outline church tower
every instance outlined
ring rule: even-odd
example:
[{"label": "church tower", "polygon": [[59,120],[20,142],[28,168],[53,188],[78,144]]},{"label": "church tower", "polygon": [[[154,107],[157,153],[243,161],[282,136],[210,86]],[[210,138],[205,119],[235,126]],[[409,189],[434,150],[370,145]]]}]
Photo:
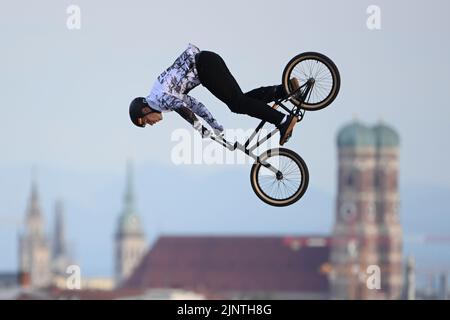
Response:
[{"label": "church tower", "polygon": [[140,219],[136,211],[132,177],[132,165],[129,160],[127,167],[127,183],[124,201],[124,208],[119,217],[117,230],[115,236],[115,271],[116,285],[119,285],[129,276],[140,261],[145,252],[146,246],[146,241],[144,233],[142,230]]},{"label": "church tower", "polygon": [[48,240],[44,230],[44,220],[40,206],[36,181],[32,181],[31,193],[25,219],[25,229],[19,237],[19,270],[21,274],[27,281],[26,285],[33,289],[47,286],[51,283],[50,249]]},{"label": "church tower", "polygon": [[375,219],[375,190],[373,180],[375,165],[375,138],[372,130],[356,121],[340,130],[337,138],[338,152],[338,190],[336,202],[336,215],[333,233],[331,260],[333,267],[331,282],[331,297],[337,299],[376,299],[376,292],[368,289],[366,285],[366,271],[369,266],[377,264],[377,231]]},{"label": "church tower", "polygon": [[378,263],[381,269],[381,286],[386,299],[401,299],[403,280],[402,231],[400,222],[399,211],[398,173],[399,165],[398,159],[399,149],[399,137],[395,130],[388,126],[380,122],[373,129],[375,135],[376,149],[376,166],[374,180],[376,195],[376,220],[379,236],[378,248],[379,254],[379,259]]},{"label": "church tower", "polygon": [[53,273],[56,275],[66,275],[66,269],[69,264],[70,266],[70,259],[68,253],[66,240],[64,218],[64,211],[63,204],[61,200],[56,202],[55,207],[54,219],[53,242],[52,263]]},{"label": "church tower", "polygon": [[[338,155],[338,189],[336,205],[336,218],[333,233],[333,239],[331,257],[333,268],[331,275],[331,296],[336,299],[393,299],[400,298],[402,282],[402,254],[401,241],[402,237],[401,228],[398,218],[398,189],[397,185],[398,165],[398,136],[392,129],[380,124],[372,128],[355,121],[340,130],[337,137]],[[372,275],[378,276],[379,280],[372,284],[368,283]]]}]

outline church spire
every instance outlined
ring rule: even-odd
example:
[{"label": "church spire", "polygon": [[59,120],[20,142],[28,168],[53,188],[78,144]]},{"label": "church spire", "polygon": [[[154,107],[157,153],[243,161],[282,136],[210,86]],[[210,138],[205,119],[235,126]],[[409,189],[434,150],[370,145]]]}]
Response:
[{"label": "church spire", "polygon": [[54,257],[66,256],[66,251],[65,236],[63,204],[61,200],[58,200],[55,205],[55,209],[54,232],[54,251],[53,253]]},{"label": "church spire", "polygon": [[133,185],[133,168],[131,160],[127,160],[127,169],[126,186],[124,198],[124,208],[119,218],[118,234],[142,234],[140,219],[136,211],[135,198],[134,190]]},{"label": "church spire", "polygon": [[37,182],[36,174],[36,170],[33,166],[32,173],[32,179],[30,196],[26,216],[26,225],[29,233],[36,235],[41,235],[43,232],[43,217],[41,212]]},{"label": "church spire", "polygon": [[37,183],[36,170],[33,166],[32,173],[32,177],[31,188],[30,199],[28,208],[28,212],[27,212],[29,216],[35,215],[40,216],[41,214],[40,206],[39,201],[38,188]]},{"label": "church spire", "polygon": [[127,160],[127,174],[126,178],[127,182],[126,184],[125,199],[125,209],[124,214],[134,214],[135,212],[135,199],[133,185],[133,165],[131,160]]},{"label": "church spire", "polygon": [[28,283],[33,288],[47,287],[50,283],[51,279],[50,266],[50,249],[44,225],[44,217],[41,211],[39,200],[36,171],[33,167],[32,174],[31,191],[27,207],[25,218],[25,232],[20,235],[19,242],[19,269]]},{"label": "church spire", "polygon": [[140,219],[136,211],[134,190],[133,185],[133,169],[131,160],[127,160],[127,168],[126,185],[124,199],[124,208],[119,217],[118,226],[115,238],[115,274],[118,286],[130,275],[139,262],[145,250],[146,244],[144,233],[142,229]]}]

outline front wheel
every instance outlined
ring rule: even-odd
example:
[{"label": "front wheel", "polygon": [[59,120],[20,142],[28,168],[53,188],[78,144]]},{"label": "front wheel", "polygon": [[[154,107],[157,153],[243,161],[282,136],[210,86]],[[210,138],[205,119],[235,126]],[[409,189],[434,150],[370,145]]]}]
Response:
[{"label": "front wheel", "polygon": [[[282,148],[272,149],[265,152],[260,156],[258,161],[253,164],[250,175],[251,184],[254,191],[261,200],[270,205],[279,207],[291,205],[300,199],[304,194],[308,186],[309,179],[309,175],[307,166],[303,159],[296,153],[291,150]],[[278,172],[274,172],[265,166],[269,164]]]},{"label": "front wheel", "polygon": [[314,52],[307,52],[295,56],[286,66],[283,72],[282,82],[285,92],[289,95],[295,91],[291,80],[295,78],[300,86],[304,85],[308,82],[312,83],[311,89],[308,93],[303,101],[298,98],[304,89],[300,90],[299,94],[296,94],[289,100],[295,105],[305,110],[312,111],[323,109],[332,103],[337,96],[340,89],[340,77],[339,70],[331,59],[322,54]]}]

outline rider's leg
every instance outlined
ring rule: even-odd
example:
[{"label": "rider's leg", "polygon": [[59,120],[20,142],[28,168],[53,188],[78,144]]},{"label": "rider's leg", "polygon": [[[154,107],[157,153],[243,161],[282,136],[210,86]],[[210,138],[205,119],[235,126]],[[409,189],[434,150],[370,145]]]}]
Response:
[{"label": "rider's leg", "polygon": [[257,88],[245,93],[246,96],[263,101],[263,102],[268,103],[284,97],[285,95],[284,90],[282,85],[276,85],[272,86],[269,86]]},{"label": "rider's leg", "polygon": [[244,114],[264,120],[277,126],[281,123],[285,116],[284,114],[270,107],[263,101],[253,98],[252,94],[248,95],[244,94],[221,57],[215,53],[207,51],[202,51],[196,58],[196,65],[200,81],[209,91],[228,106],[232,112]]}]

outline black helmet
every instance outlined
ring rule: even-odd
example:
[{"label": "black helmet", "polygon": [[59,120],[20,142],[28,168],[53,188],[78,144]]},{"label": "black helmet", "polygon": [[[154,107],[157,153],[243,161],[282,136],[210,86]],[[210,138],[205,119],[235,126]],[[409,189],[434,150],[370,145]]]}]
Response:
[{"label": "black helmet", "polygon": [[145,127],[145,125],[143,124],[139,124],[138,119],[143,117],[144,116],[143,109],[145,107],[149,107],[148,103],[144,97],[136,97],[131,103],[129,109],[130,118],[133,123],[134,124],[139,127]]}]

